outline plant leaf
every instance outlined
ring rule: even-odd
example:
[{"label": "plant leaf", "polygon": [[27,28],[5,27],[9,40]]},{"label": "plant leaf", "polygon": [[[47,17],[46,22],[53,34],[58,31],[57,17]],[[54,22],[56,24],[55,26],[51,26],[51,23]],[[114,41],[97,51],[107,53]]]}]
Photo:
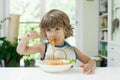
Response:
[{"label": "plant leaf", "polygon": [[76,59],[73,59],[69,61],[68,64],[71,64],[76,62]]}]

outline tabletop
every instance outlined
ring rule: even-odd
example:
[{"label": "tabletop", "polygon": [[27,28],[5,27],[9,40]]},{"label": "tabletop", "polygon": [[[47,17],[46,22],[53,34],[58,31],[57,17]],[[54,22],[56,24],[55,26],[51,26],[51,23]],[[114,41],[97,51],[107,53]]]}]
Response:
[{"label": "tabletop", "polygon": [[97,67],[94,74],[89,75],[87,74],[83,74],[82,71],[76,68],[72,68],[68,70],[61,72],[54,73],[46,72],[42,70],[38,67],[30,67],[26,68],[22,67],[20,68],[0,68],[0,78],[3,80],[120,80],[120,68],[104,67]]}]

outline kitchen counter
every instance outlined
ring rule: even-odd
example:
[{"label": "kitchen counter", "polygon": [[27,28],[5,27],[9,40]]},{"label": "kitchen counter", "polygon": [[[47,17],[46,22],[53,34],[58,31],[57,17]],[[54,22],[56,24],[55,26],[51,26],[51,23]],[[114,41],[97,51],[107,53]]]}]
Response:
[{"label": "kitchen counter", "polygon": [[3,80],[120,80],[120,68],[116,68],[104,67],[96,68],[96,69],[95,73],[90,75],[84,74],[83,74],[81,70],[74,68],[72,68],[63,72],[55,73],[46,72],[42,70],[38,67],[34,67],[28,68],[30,67],[26,68],[23,67],[19,68],[0,68],[0,79]]}]

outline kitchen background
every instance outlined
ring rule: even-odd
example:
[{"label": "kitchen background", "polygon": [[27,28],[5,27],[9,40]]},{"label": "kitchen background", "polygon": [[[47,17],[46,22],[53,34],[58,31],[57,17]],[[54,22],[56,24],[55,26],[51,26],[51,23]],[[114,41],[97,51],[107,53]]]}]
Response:
[{"label": "kitchen background", "polygon": [[[6,39],[2,37],[7,37],[8,42],[9,44],[9,41],[13,43],[16,42],[15,38],[19,39],[21,37],[27,32],[31,30],[35,30],[38,32],[40,32],[38,27],[40,22],[40,20],[43,14],[49,10],[55,8],[65,11],[69,16],[71,21],[71,23],[74,28],[74,36],[67,39],[67,41],[71,43],[70,44],[75,46],[79,48],[81,51],[95,60],[97,64],[97,66],[103,67],[112,66],[120,66],[119,62],[120,60],[119,55],[120,57],[120,37],[119,20],[120,6],[119,8],[120,1],[118,0],[107,0],[59,0],[59,2],[56,0],[49,0],[51,1],[43,0],[32,0],[0,0],[0,11],[1,9],[0,18],[0,23],[1,27],[0,32],[1,41],[0,46],[2,46],[0,50],[0,56],[1,64],[5,62],[5,64],[0,66],[5,66],[10,67],[19,66],[19,65],[19,64],[23,64],[21,61],[22,59],[26,64],[26,66],[33,66],[35,65],[30,65],[30,63],[33,63],[40,58],[39,53],[36,53],[36,55],[23,56],[21,55],[14,55],[17,54],[12,48],[16,48],[16,45],[13,47],[10,46],[10,51],[14,51],[12,52],[8,52],[9,51],[9,47],[7,48],[3,47],[2,41],[3,42],[7,43]],[[31,40],[28,45],[33,45],[43,40],[36,39],[38,40]],[[19,58],[20,59],[20,63],[16,64],[19,62]],[[10,54],[14,52],[16,54]],[[17,62],[16,62],[16,58],[18,59]],[[113,26],[113,22],[115,23]],[[14,60],[10,60],[14,58]],[[20,65],[21,67],[22,66],[24,65]],[[7,52],[5,52],[6,49]]]}]

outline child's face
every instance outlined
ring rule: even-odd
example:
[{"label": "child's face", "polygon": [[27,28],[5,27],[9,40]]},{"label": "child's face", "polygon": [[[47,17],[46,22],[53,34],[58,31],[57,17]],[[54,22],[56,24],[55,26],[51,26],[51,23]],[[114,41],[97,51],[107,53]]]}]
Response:
[{"label": "child's face", "polygon": [[54,28],[50,28],[46,29],[46,34],[48,39],[55,39],[56,41],[55,40],[55,45],[63,45],[64,43],[65,36],[64,31],[65,30],[61,27],[57,27],[57,26]]}]

